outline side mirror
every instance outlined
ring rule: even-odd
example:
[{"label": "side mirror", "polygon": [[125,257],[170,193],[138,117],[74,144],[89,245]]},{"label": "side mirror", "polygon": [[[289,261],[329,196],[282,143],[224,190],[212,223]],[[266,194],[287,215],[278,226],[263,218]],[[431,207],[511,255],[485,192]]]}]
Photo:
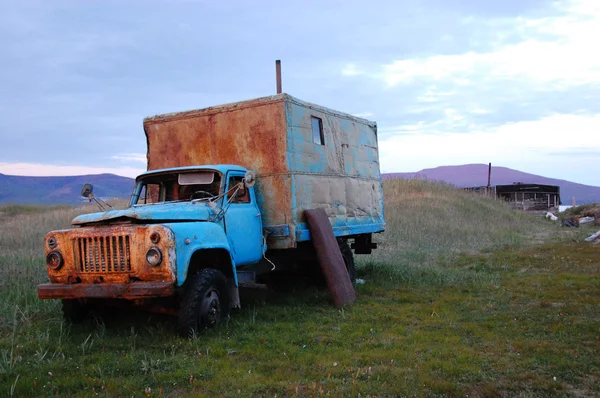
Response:
[{"label": "side mirror", "polygon": [[248,188],[250,188],[254,186],[256,182],[256,176],[254,172],[249,170],[249,171],[246,172],[244,178],[244,185]]},{"label": "side mirror", "polygon": [[91,195],[93,198],[93,185],[89,183],[85,183],[82,188],[81,192],[81,196],[87,198],[89,198]]}]

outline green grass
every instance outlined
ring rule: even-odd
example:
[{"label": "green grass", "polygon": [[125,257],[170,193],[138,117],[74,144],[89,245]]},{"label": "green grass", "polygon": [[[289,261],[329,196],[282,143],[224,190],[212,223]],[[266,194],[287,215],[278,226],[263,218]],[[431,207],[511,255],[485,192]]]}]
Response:
[{"label": "green grass", "polygon": [[600,389],[599,329],[600,311],[600,246],[580,242],[587,229],[561,229],[554,223],[515,212],[496,201],[457,191],[447,186],[420,181],[393,181],[385,183],[387,232],[377,240],[383,243],[373,256],[359,257],[358,276],[367,282],[357,286],[358,302],[341,310],[331,307],[328,292],[314,288],[269,295],[265,300],[243,301],[243,309],[234,312],[222,328],[187,339],[176,338],[173,318],[143,313],[115,312],[102,318],[91,317],[83,325],[67,325],[62,319],[57,302],[36,300],[35,285],[45,280],[42,240],[48,230],[65,227],[77,210],[63,209],[33,214],[22,214],[0,221],[0,394],[31,396],[251,396],[359,396],[594,396]]}]

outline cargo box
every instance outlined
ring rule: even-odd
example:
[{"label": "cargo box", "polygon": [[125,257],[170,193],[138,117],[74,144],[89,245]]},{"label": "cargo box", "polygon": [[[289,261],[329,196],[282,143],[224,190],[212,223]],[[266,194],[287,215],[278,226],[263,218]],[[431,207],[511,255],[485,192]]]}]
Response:
[{"label": "cargo box", "polygon": [[299,242],[310,240],[310,233],[303,215],[305,209],[323,208],[328,215],[336,236],[354,236],[384,231],[383,197],[378,156],[376,123],[299,100],[286,94],[272,96],[197,110],[160,115],[143,119],[148,148],[148,170],[185,166],[235,164],[254,171],[257,176],[256,192],[269,249],[294,248]]}]

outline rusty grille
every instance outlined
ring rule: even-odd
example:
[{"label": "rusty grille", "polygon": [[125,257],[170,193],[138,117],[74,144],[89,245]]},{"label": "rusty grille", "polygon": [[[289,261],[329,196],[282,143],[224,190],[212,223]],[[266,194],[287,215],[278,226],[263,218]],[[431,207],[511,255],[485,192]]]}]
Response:
[{"label": "rusty grille", "polygon": [[130,236],[124,235],[122,236],[100,236],[76,238],[74,243],[77,256],[77,261],[78,271],[86,273],[100,273],[127,272],[131,271],[130,252]]}]

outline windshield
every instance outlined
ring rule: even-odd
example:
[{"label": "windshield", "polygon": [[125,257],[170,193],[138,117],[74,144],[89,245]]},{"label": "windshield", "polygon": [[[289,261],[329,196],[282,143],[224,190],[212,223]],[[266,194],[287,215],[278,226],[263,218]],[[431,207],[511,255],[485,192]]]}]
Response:
[{"label": "windshield", "polygon": [[221,191],[221,173],[210,170],[201,170],[199,171],[193,171],[177,173],[166,173],[146,176],[138,180],[132,196],[130,205],[139,205],[161,203],[177,201],[187,201],[212,198],[219,195]]}]

